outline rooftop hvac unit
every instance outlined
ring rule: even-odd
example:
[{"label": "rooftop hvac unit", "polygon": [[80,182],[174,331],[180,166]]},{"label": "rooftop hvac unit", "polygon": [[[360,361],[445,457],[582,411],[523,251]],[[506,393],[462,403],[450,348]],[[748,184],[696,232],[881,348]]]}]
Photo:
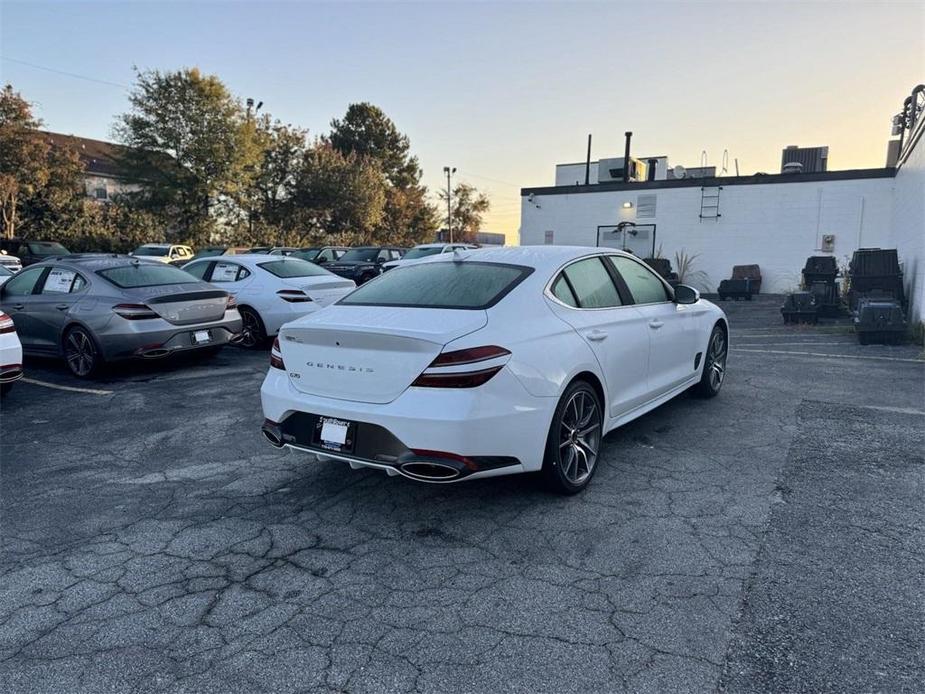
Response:
[{"label": "rooftop hvac unit", "polygon": [[[624,157],[615,158],[601,159],[598,163],[598,183],[623,181],[624,171]],[[646,180],[646,164],[642,161],[631,156],[629,162],[629,180],[637,182]]]},{"label": "rooftop hvac unit", "polygon": [[810,173],[823,172],[827,171],[828,150],[828,146],[812,147],[799,147],[795,145],[789,145],[782,152],[781,169],[781,173],[788,173],[785,167],[790,164],[798,163],[802,165],[802,173]]}]

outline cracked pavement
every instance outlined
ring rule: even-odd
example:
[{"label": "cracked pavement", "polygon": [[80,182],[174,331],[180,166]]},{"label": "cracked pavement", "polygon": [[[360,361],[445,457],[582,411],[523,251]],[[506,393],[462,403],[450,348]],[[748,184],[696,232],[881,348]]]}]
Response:
[{"label": "cracked pavement", "polygon": [[[748,303],[726,304],[733,330],[727,381],[720,396],[707,402],[683,396],[607,436],[596,476],[586,493],[568,499],[549,495],[529,476],[498,478],[448,486],[429,486],[269,447],[260,436],[259,388],[269,355],[228,349],[212,361],[120,367],[102,382],[112,395],[66,392],[20,382],[3,402],[0,471],[0,692],[406,692],[608,692],[815,691],[925,689],[925,658],[921,643],[925,589],[922,444],[924,367],[917,347],[861,347],[841,326],[783,327],[774,298]],[[79,387],[53,362],[28,362],[27,377]],[[848,644],[855,644],[841,671],[831,665]],[[859,572],[865,561],[881,570]]]}]

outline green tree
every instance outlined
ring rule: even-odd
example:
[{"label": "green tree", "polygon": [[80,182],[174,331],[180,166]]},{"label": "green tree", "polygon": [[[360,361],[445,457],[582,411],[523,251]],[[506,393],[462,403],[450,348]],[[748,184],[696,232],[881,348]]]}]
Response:
[{"label": "green tree", "polygon": [[381,220],[374,232],[374,237],[382,242],[415,243],[432,239],[438,226],[438,213],[427,199],[427,189],[420,184],[421,172],[417,158],[410,154],[410,139],[400,132],[395,124],[379,107],[364,102],[349,105],[344,118],[331,121],[332,130],[327,139],[333,148],[341,153],[358,155],[374,163],[382,173],[387,183],[385,209]]},{"label": "green tree", "polygon": [[260,163],[261,153],[256,124],[216,75],[204,75],[194,68],[172,72],[146,71],[137,73],[136,83],[129,96],[131,110],[118,118],[114,131],[118,140],[129,148],[122,163],[129,178],[140,185],[139,191],[130,196],[134,203],[159,215],[180,238],[192,241],[206,240],[216,220],[232,222],[242,214],[241,202],[250,189]]},{"label": "green tree", "polygon": [[373,232],[383,219],[386,194],[386,183],[382,174],[373,161],[354,153],[343,154],[325,142],[319,142],[305,153],[293,190],[293,202],[297,213],[290,216],[291,223],[298,226],[298,235],[311,241],[328,238],[364,242],[371,240]]},{"label": "green tree", "polygon": [[5,237],[10,238],[16,234],[21,219],[22,203],[48,183],[51,173],[48,160],[50,147],[39,131],[42,122],[33,116],[31,105],[10,85],[6,85],[0,94],[0,220]]},{"label": "green tree", "polygon": [[310,148],[307,130],[273,120],[268,114],[258,121],[256,135],[261,155],[251,190],[249,206],[251,222],[263,225],[285,225],[293,212],[293,195],[306,154]]},{"label": "green tree", "polygon": [[[457,242],[475,242],[477,233],[481,230],[483,216],[490,210],[490,201],[486,195],[477,190],[474,186],[464,183],[459,183],[454,187],[451,204],[452,212],[452,239]],[[447,197],[445,191],[441,191],[440,196],[445,210]]]}]

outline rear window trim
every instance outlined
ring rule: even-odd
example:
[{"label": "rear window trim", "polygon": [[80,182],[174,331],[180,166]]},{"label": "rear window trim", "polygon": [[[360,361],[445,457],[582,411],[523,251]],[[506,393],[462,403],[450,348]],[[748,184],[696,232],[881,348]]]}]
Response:
[{"label": "rear window trim", "polygon": [[[123,285],[106,276],[106,273],[113,270],[117,270],[129,267],[137,267],[133,263],[126,265],[121,265],[104,268],[95,271],[96,274],[112,285],[120,289],[142,289],[152,287],[177,285],[190,283],[203,282],[189,274],[189,280],[183,281],[161,283],[130,286]],[[160,264],[166,267],[172,267],[166,264]],[[179,272],[183,272],[181,268],[176,268]],[[156,268],[158,265],[151,264]]]},{"label": "rear window trim", "polygon": [[[347,301],[353,293],[347,295],[336,302],[337,305],[391,308],[409,308],[447,310],[460,310],[483,311],[494,307],[536,270],[536,268],[512,263],[497,263],[485,261],[463,261],[462,265],[473,265],[497,267],[501,267],[518,270],[520,274],[516,277],[501,291],[496,294],[491,301],[485,304],[474,306],[443,304],[433,304],[379,303]],[[432,262],[403,266],[399,266],[390,271],[389,275],[400,272],[411,272],[437,264]],[[376,277],[370,283],[374,282],[380,278]],[[441,264],[448,261],[436,261]],[[449,261],[453,263],[458,261]]]}]

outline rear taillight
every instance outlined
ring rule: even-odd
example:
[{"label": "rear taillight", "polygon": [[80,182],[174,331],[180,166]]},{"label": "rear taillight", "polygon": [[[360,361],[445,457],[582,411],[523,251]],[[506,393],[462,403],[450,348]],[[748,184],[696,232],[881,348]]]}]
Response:
[{"label": "rear taillight", "polygon": [[279,339],[277,336],[274,340],[270,354],[270,366],[277,369],[284,370],[286,369],[281,353]]},{"label": "rear taillight", "polygon": [[411,385],[419,387],[454,388],[472,388],[484,384],[503,368],[510,354],[509,350],[496,346],[482,346],[443,353],[437,356],[428,367]]},{"label": "rear taillight", "polygon": [[312,302],[311,297],[301,290],[289,289],[284,289],[277,292],[278,296],[285,301],[292,303]]},{"label": "rear taillight", "polygon": [[226,310],[233,309],[237,307],[237,303],[236,298],[232,295],[228,295],[226,303]]},{"label": "rear taillight", "polygon": [[158,314],[145,304],[120,304],[113,306],[113,311],[118,315],[129,320],[136,320],[157,318]]},{"label": "rear taillight", "polygon": [[6,314],[0,311],[0,334],[9,333],[15,332],[15,325],[12,319]]}]

